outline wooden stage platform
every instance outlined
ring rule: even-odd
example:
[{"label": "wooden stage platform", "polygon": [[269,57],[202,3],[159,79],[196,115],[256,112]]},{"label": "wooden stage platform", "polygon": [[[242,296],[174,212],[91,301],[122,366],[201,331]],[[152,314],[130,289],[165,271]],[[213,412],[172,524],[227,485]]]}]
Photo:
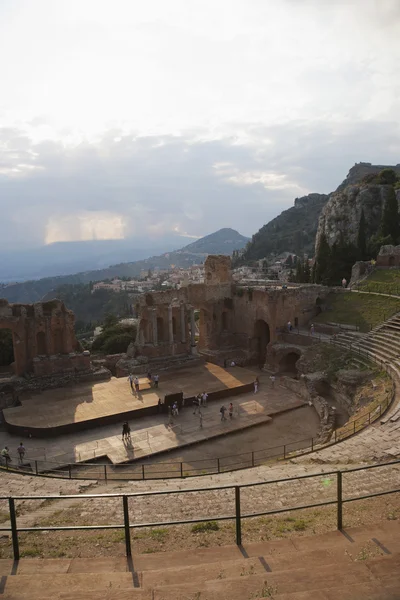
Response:
[{"label": "wooden stage platform", "polygon": [[128,380],[124,378],[113,378],[109,381],[90,384],[88,383],[51,390],[36,395],[26,396],[22,401],[22,406],[3,410],[7,430],[11,433],[19,433],[36,437],[45,437],[68,433],[137,418],[157,413],[159,399],[163,400],[166,395],[183,392],[183,396],[189,402],[199,393],[206,391],[209,395],[210,402],[250,391],[257,373],[239,366],[225,369],[211,363],[161,373],[158,389],[152,388],[146,378],[140,378],[140,392],[138,397],[132,394]]}]

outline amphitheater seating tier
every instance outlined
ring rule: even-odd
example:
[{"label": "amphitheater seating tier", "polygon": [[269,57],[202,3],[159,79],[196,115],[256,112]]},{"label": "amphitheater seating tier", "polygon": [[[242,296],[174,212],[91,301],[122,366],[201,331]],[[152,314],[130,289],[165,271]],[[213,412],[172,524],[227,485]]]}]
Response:
[{"label": "amphitheater seating tier", "polygon": [[246,543],[242,546],[220,546],[182,551],[134,555],[131,562],[124,558],[60,559],[22,559],[17,563],[7,560],[0,560],[1,591],[3,600],[118,600],[244,600],[256,598],[271,598],[278,600],[400,600],[400,522],[391,521],[365,528],[351,528],[343,532],[336,531],[311,537],[298,537],[267,542]]}]

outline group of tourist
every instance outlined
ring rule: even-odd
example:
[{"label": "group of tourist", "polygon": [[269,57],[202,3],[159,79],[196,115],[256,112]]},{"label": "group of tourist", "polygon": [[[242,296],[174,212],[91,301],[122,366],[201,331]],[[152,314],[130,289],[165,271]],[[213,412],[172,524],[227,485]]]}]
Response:
[{"label": "group of tourist", "polygon": [[193,400],[193,407],[194,409],[193,414],[195,414],[200,411],[201,407],[206,407],[207,405],[208,394],[204,391],[203,393],[199,393]]},{"label": "group of tourist", "polygon": [[220,411],[221,417],[221,421],[223,421],[227,420],[226,417],[226,413],[228,410],[230,420],[232,420],[233,416],[234,407],[232,401],[229,405],[229,409],[227,410],[225,406],[221,406]]},{"label": "group of tourist", "polygon": [[[139,395],[140,391],[140,381],[138,377],[130,373],[128,377],[128,381],[129,381],[132,394]],[[158,388],[159,384],[159,374],[152,375],[150,371],[147,374],[147,378],[149,382],[151,387]]]},{"label": "group of tourist", "polygon": [[[12,458],[11,458],[8,446],[4,446],[4,448],[2,449],[0,454],[6,465],[10,462],[12,462]],[[26,451],[25,446],[24,448],[23,442],[20,442],[20,444],[17,448],[18,460],[19,464],[22,464]]]}]

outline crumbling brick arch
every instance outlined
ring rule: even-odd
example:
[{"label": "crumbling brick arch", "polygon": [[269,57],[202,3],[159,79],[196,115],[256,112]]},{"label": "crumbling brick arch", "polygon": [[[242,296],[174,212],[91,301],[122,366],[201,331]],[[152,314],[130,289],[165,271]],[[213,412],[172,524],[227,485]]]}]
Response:
[{"label": "crumbling brick arch", "polygon": [[166,338],[165,333],[165,323],[163,317],[159,316],[158,318],[157,316],[157,341],[161,343],[165,341]]},{"label": "crumbling brick arch", "polygon": [[47,349],[46,335],[44,331],[39,331],[36,336],[36,343],[37,355],[41,356],[42,355],[44,356],[48,354]]}]

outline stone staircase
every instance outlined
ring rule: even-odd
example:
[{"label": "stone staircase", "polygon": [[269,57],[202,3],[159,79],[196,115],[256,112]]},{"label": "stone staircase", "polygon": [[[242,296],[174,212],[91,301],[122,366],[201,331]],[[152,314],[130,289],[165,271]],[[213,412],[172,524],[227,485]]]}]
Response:
[{"label": "stone staircase", "polygon": [[400,312],[366,334],[348,331],[339,333],[334,340],[335,345],[350,348],[359,355],[358,359],[360,363],[366,365],[368,360],[372,361],[391,371],[396,377],[400,377]]},{"label": "stone staircase", "polygon": [[61,559],[23,559],[17,562],[5,559],[0,561],[0,595],[3,600],[250,600],[259,598],[278,600],[400,600],[400,521],[378,523],[369,527],[350,528],[342,532],[336,531],[311,537],[296,537],[267,542],[246,543],[242,546],[221,546],[160,553],[135,555],[130,559],[121,558]]}]

